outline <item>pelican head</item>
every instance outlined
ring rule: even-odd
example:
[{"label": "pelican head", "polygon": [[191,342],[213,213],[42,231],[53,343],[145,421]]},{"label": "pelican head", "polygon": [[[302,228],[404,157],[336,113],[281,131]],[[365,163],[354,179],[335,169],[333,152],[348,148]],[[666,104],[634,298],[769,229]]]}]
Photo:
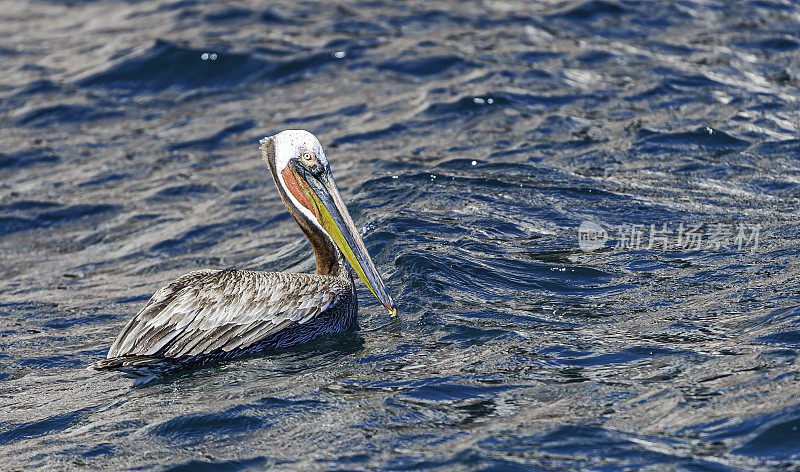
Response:
[{"label": "pelican head", "polygon": [[323,244],[317,244],[317,239],[321,233],[341,251],[348,263],[366,286],[393,316],[397,311],[392,298],[389,294],[341,197],[335,182],[323,147],[312,133],[304,130],[287,130],[261,140],[262,157],[267,162],[287,208],[311,241],[316,253],[318,273],[325,273],[331,262],[326,258]]}]

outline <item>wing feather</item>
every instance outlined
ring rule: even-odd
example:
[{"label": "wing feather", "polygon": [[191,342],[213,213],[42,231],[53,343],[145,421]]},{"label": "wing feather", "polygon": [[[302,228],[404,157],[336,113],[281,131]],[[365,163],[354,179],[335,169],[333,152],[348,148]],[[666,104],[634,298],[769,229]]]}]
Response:
[{"label": "wing feather", "polygon": [[177,357],[210,353],[217,350],[229,351],[247,347],[268,336],[292,325],[306,323],[342,300],[349,287],[341,280],[333,277],[313,274],[274,273],[240,270],[203,270],[187,274],[157,291],[146,305],[128,324],[109,349],[108,358],[130,355]]}]

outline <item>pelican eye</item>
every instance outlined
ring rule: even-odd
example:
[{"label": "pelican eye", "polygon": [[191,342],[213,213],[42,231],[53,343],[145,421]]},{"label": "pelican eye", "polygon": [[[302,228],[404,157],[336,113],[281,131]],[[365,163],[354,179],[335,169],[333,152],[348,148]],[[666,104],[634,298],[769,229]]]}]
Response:
[{"label": "pelican eye", "polygon": [[304,151],[302,154],[302,158],[305,162],[309,163],[313,161],[314,159],[314,155],[307,151]]}]

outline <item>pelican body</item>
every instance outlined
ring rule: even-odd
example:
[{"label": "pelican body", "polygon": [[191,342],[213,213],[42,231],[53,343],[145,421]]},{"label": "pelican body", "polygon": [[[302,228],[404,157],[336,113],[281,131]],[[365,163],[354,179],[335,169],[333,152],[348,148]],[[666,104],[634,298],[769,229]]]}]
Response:
[{"label": "pelican body", "polygon": [[396,308],[341,198],[332,175],[325,152],[316,137],[304,130],[288,130],[261,140],[261,151],[285,205],[311,243],[316,257],[317,274],[265,272],[235,269],[194,271],[179,278],[157,291],[141,311],[129,321],[110,347],[106,360],[96,364],[95,368],[109,368],[140,364],[143,359],[184,359],[212,357],[229,357],[244,353],[287,347],[310,340],[324,334],[344,331],[354,324],[357,311],[357,298],[353,279],[345,261],[392,315],[396,315]]}]

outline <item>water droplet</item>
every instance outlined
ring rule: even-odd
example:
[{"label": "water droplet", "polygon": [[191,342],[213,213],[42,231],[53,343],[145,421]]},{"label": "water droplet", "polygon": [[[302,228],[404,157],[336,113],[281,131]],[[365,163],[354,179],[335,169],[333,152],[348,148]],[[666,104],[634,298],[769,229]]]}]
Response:
[{"label": "water droplet", "polygon": [[211,53],[210,56],[209,56],[212,61],[217,59],[217,57],[218,57],[216,53]]},{"label": "water droplet", "polygon": [[208,60],[209,56],[209,54],[207,53],[202,53],[201,55],[201,59],[204,60]]},{"label": "water droplet", "polygon": [[476,160],[472,160],[471,163],[472,166],[476,166],[477,165],[477,161]]},{"label": "water droplet", "polygon": [[393,179],[398,179],[398,176],[397,175],[393,175],[392,178]]},{"label": "water droplet", "polygon": [[489,104],[493,104],[493,102],[494,102],[492,98],[489,98],[485,101]]},{"label": "water droplet", "polygon": [[714,131],[713,129],[709,127],[705,127],[705,132],[710,135],[712,135]]},{"label": "water droplet", "polygon": [[474,97],[473,100],[474,103],[480,105],[481,105],[485,104],[485,100],[483,98],[479,97]]},{"label": "water droplet", "polygon": [[340,51],[336,51],[333,53],[333,57],[340,59],[344,58],[346,55],[346,51],[342,51],[344,50]]}]

